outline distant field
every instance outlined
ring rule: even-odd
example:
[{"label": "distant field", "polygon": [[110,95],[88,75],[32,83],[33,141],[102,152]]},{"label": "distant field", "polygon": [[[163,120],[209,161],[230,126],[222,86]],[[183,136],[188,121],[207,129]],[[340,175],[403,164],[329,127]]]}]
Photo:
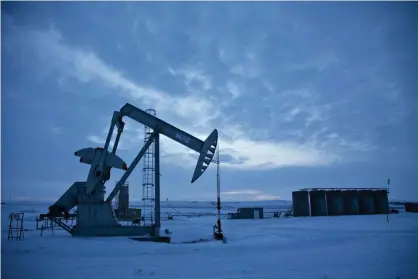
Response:
[{"label": "distant field", "polygon": [[[216,216],[198,217],[197,212],[215,212],[215,208],[208,203],[170,202],[163,205],[167,213],[174,209],[184,214],[195,214],[195,216],[162,221],[162,230],[169,229],[172,233],[172,244],[137,242],[126,237],[104,238],[75,238],[62,230],[46,231],[42,237],[35,229],[35,219],[38,214],[46,212],[48,204],[32,203],[13,203],[2,205],[2,278],[11,279],[36,279],[49,278],[72,279],[76,278],[127,279],[145,278],[160,279],[172,278],[181,279],[275,279],[279,278],[294,279],[414,279],[418,278],[418,268],[414,260],[418,256],[415,248],[418,241],[418,214],[400,212],[396,215],[375,215],[328,217],[310,217],[255,220],[223,220],[224,232],[229,242],[225,244],[214,241],[203,241],[212,239],[212,227],[216,220]],[[25,239],[21,241],[7,241],[8,216],[10,212],[25,211]],[[288,206],[285,202],[266,202],[264,208],[276,209]],[[263,205],[263,203],[243,203],[225,203],[232,212],[238,206]],[[197,241],[201,243],[183,244]]]}]

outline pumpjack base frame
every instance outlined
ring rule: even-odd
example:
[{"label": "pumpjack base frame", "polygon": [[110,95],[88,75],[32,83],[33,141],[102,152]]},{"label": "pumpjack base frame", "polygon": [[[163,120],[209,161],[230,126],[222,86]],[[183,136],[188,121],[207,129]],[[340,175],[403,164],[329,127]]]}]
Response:
[{"label": "pumpjack base frame", "polygon": [[139,241],[152,242],[167,243],[171,243],[171,238],[167,236],[160,236],[156,237],[137,237],[131,238],[132,240]]}]

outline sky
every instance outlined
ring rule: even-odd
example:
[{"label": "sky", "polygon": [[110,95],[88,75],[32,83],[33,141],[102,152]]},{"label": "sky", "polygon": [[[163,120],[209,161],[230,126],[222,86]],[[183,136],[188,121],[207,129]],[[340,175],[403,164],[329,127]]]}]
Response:
[{"label": "sky", "polygon": [[[155,109],[158,117],[204,141],[214,128],[219,130],[221,190],[223,200],[246,200],[291,199],[291,192],[301,188],[334,187],[390,187],[390,199],[418,200],[418,68],[418,3],[358,2],[165,2],[46,2],[42,3],[4,2],[1,6],[1,131],[2,137],[1,192],[3,200],[56,200],[76,181],[85,181],[90,166],[80,163],[74,152],[85,147],[102,147],[114,112],[127,102],[141,109]],[[211,164],[208,170],[194,183],[190,183],[198,154],[161,135],[161,198],[172,200],[216,200],[216,164]],[[127,118],[118,154],[129,165],[144,144],[144,125]],[[142,161],[129,178],[131,199],[140,200],[142,196]],[[123,172],[112,169],[112,176],[107,185],[108,193]]]}]

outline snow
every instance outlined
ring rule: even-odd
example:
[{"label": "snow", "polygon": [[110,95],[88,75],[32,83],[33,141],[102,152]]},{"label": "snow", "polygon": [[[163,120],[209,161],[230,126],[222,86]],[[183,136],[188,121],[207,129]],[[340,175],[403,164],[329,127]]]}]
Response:
[{"label": "snow", "polygon": [[[349,279],[373,278],[384,279],[414,279],[418,278],[418,268],[416,264],[418,241],[418,214],[404,213],[389,216],[389,223],[386,215],[266,219],[260,220],[223,220],[224,232],[228,239],[228,244],[214,241],[191,244],[174,244],[139,242],[124,237],[110,238],[73,238],[63,231],[56,229],[54,235],[48,230],[40,237],[40,231],[35,230],[35,217],[41,213],[45,213],[48,204],[22,203],[2,205],[2,278],[10,279],[77,278],[104,278],[127,279],[133,278],[220,279],[246,278],[263,279],[276,278]],[[189,218],[177,218],[171,221],[163,221],[163,230],[167,228],[172,231],[172,242],[176,243],[204,238],[211,238],[212,227],[216,220],[215,215]],[[25,211],[25,239],[21,241],[7,240],[8,218],[9,213]],[[186,214],[202,211],[209,213],[215,213],[214,207],[209,203],[184,203],[165,206],[165,212],[175,209]],[[231,203],[228,212],[235,212],[234,206],[250,206],[245,203]],[[266,202],[268,209],[274,209],[274,202]],[[283,209],[283,203],[277,202],[277,209]]]}]

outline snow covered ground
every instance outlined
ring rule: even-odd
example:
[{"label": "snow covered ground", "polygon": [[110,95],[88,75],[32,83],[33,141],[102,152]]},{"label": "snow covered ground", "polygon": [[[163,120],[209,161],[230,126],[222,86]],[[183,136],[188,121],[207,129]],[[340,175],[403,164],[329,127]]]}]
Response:
[{"label": "snow covered ground", "polygon": [[[1,245],[2,278],[8,279],[81,278],[104,278],[127,279],[133,278],[218,279],[248,278],[261,279],[277,278],[354,279],[397,279],[418,279],[418,214],[404,213],[389,216],[389,223],[385,215],[329,217],[263,219],[265,220],[223,220],[224,230],[228,240],[227,244],[212,241],[193,244],[173,244],[140,242],[121,237],[115,238],[73,238],[63,231],[55,230],[55,235],[46,231],[42,237],[35,229],[35,217],[41,213],[45,213],[47,205],[29,203],[11,204],[2,205],[2,240]],[[163,229],[168,228],[172,231],[172,242],[180,242],[212,237],[212,226],[217,219],[213,215],[204,217],[182,218],[163,222]],[[9,212],[25,211],[25,239],[21,241],[7,240],[8,218]],[[199,211],[214,212],[214,208],[208,203],[183,203],[183,208],[177,203],[175,209],[181,212],[190,213]],[[235,212],[234,206],[245,206],[245,203],[231,204],[228,212]],[[274,202],[266,202],[266,207],[274,210]],[[279,208],[285,207],[281,202],[276,202]],[[171,206],[166,206],[167,212]]]}]

